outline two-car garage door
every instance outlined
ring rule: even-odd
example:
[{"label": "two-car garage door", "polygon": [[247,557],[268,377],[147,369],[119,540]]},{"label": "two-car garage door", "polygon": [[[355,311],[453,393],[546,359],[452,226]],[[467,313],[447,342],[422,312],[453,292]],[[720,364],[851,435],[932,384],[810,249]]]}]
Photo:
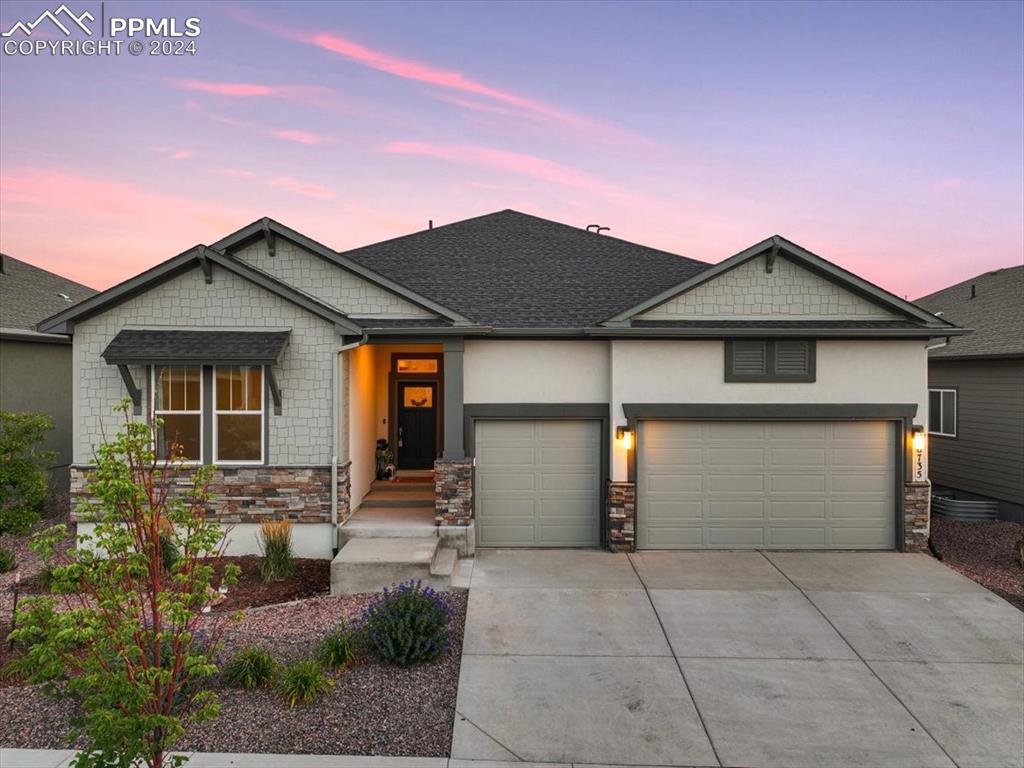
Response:
[{"label": "two-car garage door", "polygon": [[641,548],[738,548],[893,549],[895,536],[895,429],[891,422],[731,422],[653,421],[641,423],[638,444],[638,498],[637,545]]}]

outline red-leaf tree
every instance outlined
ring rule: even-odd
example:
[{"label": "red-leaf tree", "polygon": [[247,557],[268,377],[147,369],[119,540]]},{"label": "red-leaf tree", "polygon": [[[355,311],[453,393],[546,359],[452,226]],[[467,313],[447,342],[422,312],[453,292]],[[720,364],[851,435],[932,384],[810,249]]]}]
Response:
[{"label": "red-leaf tree", "polygon": [[216,672],[213,657],[224,628],[224,620],[206,616],[212,595],[238,578],[238,567],[226,565],[217,584],[213,561],[223,553],[224,531],[204,515],[211,467],[188,468],[192,477],[185,493],[171,491],[184,466],[176,448],[168,459],[159,459],[154,448],[158,419],[153,426],[130,419],[130,400],[119,405],[125,423],[115,438],[98,447],[88,485],[84,519],[94,523],[92,531],[80,533],[78,547],[55,559],[56,544],[68,535],[61,525],[36,536],[33,548],[52,562],[53,591],[61,596],[28,598],[19,609],[11,638],[26,648],[16,667],[32,681],[46,683],[48,690],[77,699],[82,713],[73,733],[87,742],[74,763],[78,768],[127,767],[142,761],[152,768],[183,764],[184,757],[168,754],[188,723],[211,719],[219,713],[216,698],[202,683]]}]

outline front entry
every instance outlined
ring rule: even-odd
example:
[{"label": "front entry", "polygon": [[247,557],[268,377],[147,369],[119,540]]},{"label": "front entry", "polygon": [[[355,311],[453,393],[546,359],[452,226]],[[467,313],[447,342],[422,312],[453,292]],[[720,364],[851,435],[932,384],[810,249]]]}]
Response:
[{"label": "front entry", "polygon": [[437,381],[424,382],[400,381],[397,385],[397,465],[398,469],[432,469],[437,455]]}]

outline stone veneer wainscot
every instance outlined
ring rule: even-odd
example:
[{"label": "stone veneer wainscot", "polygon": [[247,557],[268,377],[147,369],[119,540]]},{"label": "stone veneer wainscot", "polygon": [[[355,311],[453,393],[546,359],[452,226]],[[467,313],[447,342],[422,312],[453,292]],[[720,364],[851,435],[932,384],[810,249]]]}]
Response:
[{"label": "stone veneer wainscot", "polygon": [[[215,467],[208,489],[210,496],[207,506],[208,516],[224,524],[257,523],[273,519],[288,519],[295,523],[331,523],[331,470],[329,466],[302,466]],[[84,518],[77,508],[89,495],[86,488],[90,466],[73,466],[71,472],[72,518],[80,521]],[[350,466],[346,463],[338,465],[338,523],[344,522],[350,514]],[[175,469],[171,487],[172,494],[185,497],[192,487],[194,468]]]}]

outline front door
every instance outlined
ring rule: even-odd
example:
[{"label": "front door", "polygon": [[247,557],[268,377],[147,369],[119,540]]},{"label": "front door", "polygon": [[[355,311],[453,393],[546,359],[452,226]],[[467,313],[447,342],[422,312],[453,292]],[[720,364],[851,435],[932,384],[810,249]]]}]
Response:
[{"label": "front door", "polygon": [[436,458],[437,440],[437,382],[410,382],[400,381],[397,386],[398,405],[397,410],[398,434],[397,463],[398,469],[432,469]]}]

